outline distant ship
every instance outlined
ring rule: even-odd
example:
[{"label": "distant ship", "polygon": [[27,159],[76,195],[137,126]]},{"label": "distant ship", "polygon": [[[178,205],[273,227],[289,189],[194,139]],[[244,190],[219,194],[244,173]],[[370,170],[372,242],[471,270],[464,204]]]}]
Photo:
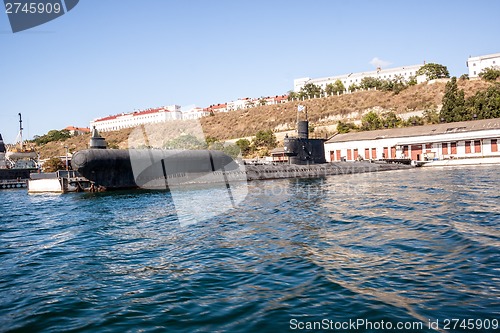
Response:
[{"label": "distant ship", "polygon": [[20,123],[18,138],[18,142],[14,145],[8,148],[3,141],[1,134],[0,135],[0,190],[16,188],[23,188],[27,187],[27,182],[30,178],[30,174],[38,171],[38,156],[37,152],[23,141],[22,134],[22,117],[19,112],[19,125]]}]

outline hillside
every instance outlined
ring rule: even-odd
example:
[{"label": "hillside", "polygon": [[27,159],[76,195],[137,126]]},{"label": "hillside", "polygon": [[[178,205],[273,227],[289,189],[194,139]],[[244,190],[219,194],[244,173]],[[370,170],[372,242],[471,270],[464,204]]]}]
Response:
[{"label": "hillside", "polygon": [[[444,95],[445,85],[444,81],[431,84],[422,84],[410,87],[397,94],[384,91],[361,91],[350,94],[300,101],[289,102],[284,104],[263,106],[247,109],[215,114],[201,119],[201,124],[205,137],[211,137],[223,140],[253,136],[257,131],[271,129],[276,132],[280,132],[294,129],[297,115],[297,106],[301,104],[307,107],[310,123],[317,128],[334,125],[340,120],[355,121],[361,119],[362,115],[370,110],[390,110],[400,115],[417,111],[438,108]],[[63,142],[51,142],[39,148],[42,159],[54,156],[60,156],[65,154],[64,146],[68,146],[70,151],[76,151],[87,148],[90,136],[84,135],[71,138]],[[174,133],[179,134],[196,127],[196,124],[171,122],[165,125],[148,125],[148,132],[155,142],[159,142],[170,134]],[[129,135],[133,132],[132,128],[118,131],[101,133],[111,147],[118,148],[127,148]],[[486,89],[491,83],[479,80],[472,81],[466,80],[458,80],[459,88],[464,90],[466,97],[474,95],[477,91]]]},{"label": "hillside", "polygon": [[[340,120],[356,120],[361,118],[362,114],[371,109],[391,110],[398,114],[402,114],[415,111],[436,108],[440,105],[444,93],[445,83],[439,82],[432,84],[422,84],[410,87],[397,94],[383,91],[361,91],[345,95],[291,102],[285,104],[265,106],[249,109],[217,114],[211,117],[202,118],[202,125],[206,135],[226,139],[249,136],[254,134],[261,129],[271,129],[278,131],[294,129],[297,115],[297,106],[301,104],[307,107],[310,122],[315,126],[336,124]],[[465,91],[466,97],[472,95],[477,91],[487,88],[490,84],[484,81],[465,81],[459,80],[459,87]]]}]

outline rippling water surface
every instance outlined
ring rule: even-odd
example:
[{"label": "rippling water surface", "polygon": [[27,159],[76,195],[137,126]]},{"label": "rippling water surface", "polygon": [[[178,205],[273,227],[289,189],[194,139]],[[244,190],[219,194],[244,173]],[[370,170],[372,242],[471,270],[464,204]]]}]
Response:
[{"label": "rippling water surface", "polygon": [[[261,181],[249,183],[249,193],[243,204],[218,216],[188,225],[179,224],[169,192],[118,192],[93,194],[29,195],[23,190],[0,191],[0,332],[138,332],[280,332],[325,319],[337,322],[362,319],[374,323],[422,323],[424,328],[413,331],[429,331],[427,323],[439,321],[439,330],[444,331],[445,320],[453,318],[489,321],[500,320],[500,179],[498,166],[445,169],[421,169],[373,174],[334,176],[322,179]],[[217,206],[217,196],[205,189],[183,191],[198,214]],[[380,331],[373,327],[356,327],[360,331]],[[456,327],[447,331],[472,331]],[[475,326],[473,331],[485,331],[483,327]]]}]

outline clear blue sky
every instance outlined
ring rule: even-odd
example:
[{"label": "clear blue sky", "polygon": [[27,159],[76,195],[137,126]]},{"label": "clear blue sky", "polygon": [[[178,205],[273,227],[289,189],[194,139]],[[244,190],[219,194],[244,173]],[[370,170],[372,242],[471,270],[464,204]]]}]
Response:
[{"label": "clear blue sky", "polygon": [[375,69],[369,62],[376,57],[390,63],[386,68],[435,61],[447,66],[451,74],[458,76],[467,72],[467,57],[500,52],[500,0],[460,1],[336,1],[330,0],[290,1],[148,0],[81,0],[75,8],[60,18],[24,32],[12,34],[5,11],[0,12],[0,130],[6,142],[13,142],[17,133],[17,113],[22,112],[24,120],[25,136],[41,135],[52,129],[61,129],[69,125],[86,126],[95,118],[133,110],[170,104],[206,106],[243,97],[256,97],[286,93],[293,88],[293,79],[303,77],[320,77]]}]

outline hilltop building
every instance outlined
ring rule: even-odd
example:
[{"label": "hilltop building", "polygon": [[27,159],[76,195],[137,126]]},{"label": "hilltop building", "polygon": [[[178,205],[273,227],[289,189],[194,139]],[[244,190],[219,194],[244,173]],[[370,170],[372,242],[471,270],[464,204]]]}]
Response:
[{"label": "hilltop building", "polygon": [[394,159],[409,158],[416,161],[431,160],[500,156],[498,145],[500,138],[500,118],[471,121],[448,123],[410,127],[338,134],[333,137],[325,143],[325,153],[327,161],[354,161],[360,159]]},{"label": "hilltop building", "polygon": [[182,120],[192,120],[199,119],[203,117],[211,115],[210,114],[210,110],[199,107],[194,107],[190,109],[182,112]]},{"label": "hilltop building", "polygon": [[69,126],[64,129],[68,131],[69,131],[71,135],[75,136],[85,134],[90,133],[90,128],[80,127]]},{"label": "hilltop building", "polygon": [[91,129],[95,127],[98,131],[106,132],[104,131],[112,131],[139,126],[139,125],[153,123],[160,123],[169,121],[182,119],[182,113],[179,105],[173,105],[169,106],[166,106],[128,113],[123,113],[93,120],[90,124]]},{"label": "hilltop building", "polygon": [[227,112],[229,111],[227,103],[220,103],[215,105],[211,105],[207,108],[212,112],[216,113],[223,112]]},{"label": "hilltop building", "polygon": [[[308,83],[312,83],[319,86],[323,89],[326,89],[327,84],[334,83],[339,79],[347,90],[351,84],[360,84],[362,79],[365,77],[371,77],[386,80],[391,80],[398,76],[403,77],[407,82],[412,76],[416,76],[416,73],[422,65],[411,65],[407,66],[387,69],[376,68],[378,70],[372,71],[355,73],[312,79],[308,77],[296,79],[294,81],[294,92],[299,92],[304,85]],[[417,83],[425,82],[426,77],[424,76],[417,76]]]},{"label": "hilltop building", "polygon": [[474,57],[469,57],[467,61],[467,66],[469,69],[469,78],[478,78],[480,73],[485,69],[491,67],[495,67],[500,68],[500,52],[495,54],[485,55]]},{"label": "hilltop building", "polygon": [[264,105],[271,105],[282,104],[288,102],[288,95],[284,94],[285,95],[280,95],[270,96],[258,98],[239,98],[238,100],[229,102],[222,104],[218,104],[209,106],[208,109],[214,112],[226,112],[238,110],[251,108]]}]

